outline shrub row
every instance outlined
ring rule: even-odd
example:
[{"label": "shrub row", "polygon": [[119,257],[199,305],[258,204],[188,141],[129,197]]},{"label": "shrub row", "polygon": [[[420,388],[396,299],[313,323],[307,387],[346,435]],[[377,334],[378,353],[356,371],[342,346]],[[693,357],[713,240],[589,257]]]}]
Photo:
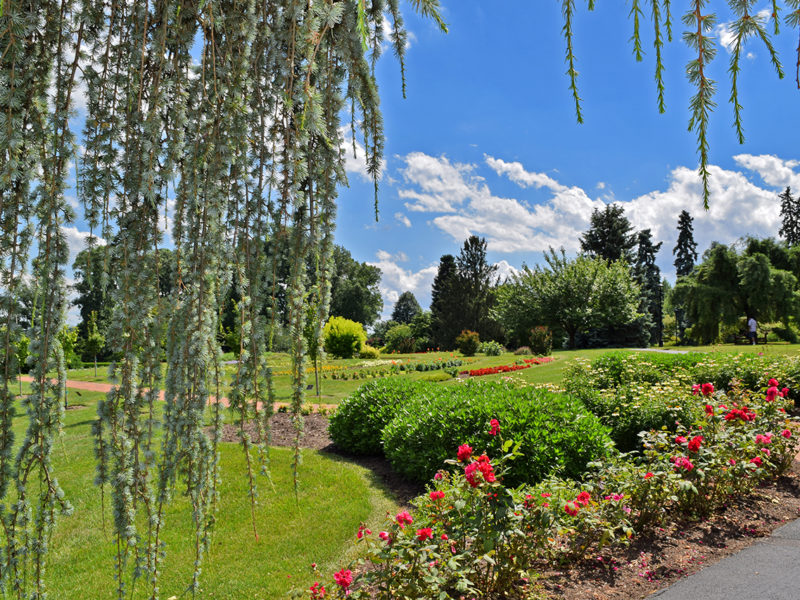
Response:
[{"label": "shrub row", "polygon": [[694,353],[679,355],[648,353],[613,352],[604,355],[589,363],[581,363],[568,371],[565,381],[567,391],[576,396],[611,429],[611,436],[620,451],[630,451],[639,447],[639,432],[654,429],[676,430],[677,423],[691,423],[698,419],[704,407],[692,394],[691,385],[700,381],[712,383],[717,390],[730,390],[733,381],[739,381],[745,390],[761,393],[766,389],[768,381],[773,375],[791,389],[800,385],[800,362],[797,358],[777,357],[768,358],[750,354],[732,355],[709,355]]},{"label": "shrub row", "polygon": [[698,422],[673,434],[662,431],[644,432],[642,453],[618,454],[592,465],[581,481],[552,477],[534,486],[513,487],[507,468],[524,457],[523,444],[518,441],[504,421],[481,423],[488,443],[470,448],[463,447],[449,455],[450,472],[437,472],[427,492],[413,501],[414,509],[388,518],[377,535],[362,525],[353,537],[365,547],[360,553],[370,565],[355,572],[344,567],[329,580],[317,583],[300,595],[318,600],[325,585],[332,596],[362,599],[487,597],[492,598],[527,597],[526,585],[545,561],[557,567],[601,553],[604,546],[626,544],[631,537],[674,518],[702,518],[731,499],[753,491],[761,482],[784,472],[791,464],[797,448],[797,431],[785,414],[791,403],[775,394],[772,398],[735,387],[728,392],[710,392],[696,399],[707,406]]},{"label": "shrub row", "polygon": [[486,445],[492,440],[484,425],[493,418],[503,422],[504,435],[519,440],[521,456],[513,464],[506,481],[517,483],[538,481],[555,472],[574,478],[582,473],[587,463],[605,455],[611,444],[607,428],[573,396],[499,382],[470,381],[451,386],[444,386],[431,383],[389,380],[367,384],[340,404],[330,423],[330,434],[335,444],[343,450],[355,453],[378,453],[381,447],[395,470],[411,480],[423,482],[429,479],[460,444],[467,443],[478,447]]}]

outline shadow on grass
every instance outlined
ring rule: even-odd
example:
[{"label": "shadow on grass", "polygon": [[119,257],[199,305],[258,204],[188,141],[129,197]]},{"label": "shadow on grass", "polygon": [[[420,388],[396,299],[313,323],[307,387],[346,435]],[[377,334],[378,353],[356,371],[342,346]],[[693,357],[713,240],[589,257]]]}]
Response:
[{"label": "shadow on grass", "polygon": [[393,470],[388,460],[379,456],[360,456],[344,453],[332,443],[318,451],[333,461],[355,464],[369,471],[369,484],[374,488],[378,489],[387,494],[399,504],[405,507],[409,506],[411,500],[426,491],[424,486],[407,480]]}]

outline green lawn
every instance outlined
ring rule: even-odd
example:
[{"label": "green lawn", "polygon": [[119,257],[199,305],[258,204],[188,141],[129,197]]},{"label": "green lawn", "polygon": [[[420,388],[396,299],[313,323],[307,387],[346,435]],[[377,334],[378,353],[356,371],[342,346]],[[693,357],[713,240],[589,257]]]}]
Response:
[{"label": "green lawn", "polygon": [[[336,404],[351,394],[370,378],[352,378],[355,373],[368,373],[390,367],[386,366],[371,366],[375,361],[356,359],[327,359],[321,365],[321,370],[327,377],[320,379],[321,394],[317,396],[314,389],[307,391],[307,401]],[[585,350],[558,350],[553,352],[554,362],[514,372],[513,377],[529,383],[558,385],[562,382],[565,370],[579,358],[592,359],[610,350],[601,348]],[[525,357],[506,353],[497,357],[487,357],[481,354],[468,358],[461,357],[458,353],[436,352],[423,354],[391,355],[381,357],[382,361],[391,361],[407,363],[430,362],[439,359],[445,360],[459,356],[466,363],[459,370],[475,369],[512,363]],[[762,353],[766,355],[794,355],[800,352],[800,344],[775,343],[755,346],[726,344],[709,346],[664,348],[668,350],[715,353]],[[273,369],[277,401],[290,401],[289,356],[285,353],[271,353],[268,358]],[[106,368],[100,368],[95,378],[93,368],[68,370],[68,379],[87,381],[109,381]],[[438,371],[418,372],[412,371],[395,375],[415,379],[423,379]],[[313,369],[308,370],[307,384],[312,386],[315,382]],[[235,365],[226,365],[226,375],[230,381]],[[349,379],[331,379],[333,373],[348,375]],[[508,375],[497,374],[483,377],[494,380]]]},{"label": "green lawn", "polygon": [[[271,599],[283,597],[292,586],[308,586],[315,580],[309,565],[315,561],[326,574],[343,566],[360,522],[366,521],[376,530],[386,513],[398,507],[390,494],[370,471],[338,457],[305,449],[298,504],[294,501],[289,449],[273,448],[271,452],[274,492],[265,479],[259,482],[260,502],[257,511],[258,542],[253,537],[243,453],[236,444],[221,444],[222,481],[216,531],[203,567],[204,597],[218,599]],[[95,464],[91,427],[100,393],[84,392],[78,400],[87,406],[66,411],[63,437],[54,447],[53,465],[68,499],[76,509],[70,517],[59,517],[50,548],[47,581],[51,598],[68,600],[116,597],[112,568],[113,538],[109,529],[112,519],[106,494],[106,528],[104,532],[99,488],[93,484]],[[188,502],[178,493],[167,515],[167,556],[160,585],[162,598],[181,597],[190,576],[193,553],[190,541],[192,529]],[[18,441],[22,437],[28,420],[21,416],[14,421]],[[144,598],[142,585],[133,598]]]}]

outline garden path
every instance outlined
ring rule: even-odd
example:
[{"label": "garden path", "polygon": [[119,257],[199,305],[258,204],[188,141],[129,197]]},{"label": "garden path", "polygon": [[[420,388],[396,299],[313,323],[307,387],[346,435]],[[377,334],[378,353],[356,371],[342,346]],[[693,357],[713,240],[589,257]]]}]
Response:
[{"label": "garden path", "polygon": [[688,599],[711,600],[750,600],[755,597],[767,600],[796,600],[800,595],[800,571],[797,567],[800,562],[800,519],[774,530],[771,536],[689,576],[651,596],[660,600],[684,600]]},{"label": "garden path", "polygon": [[[66,387],[69,389],[106,393],[112,390],[112,384],[100,382],[92,382],[72,380],[66,380]],[[322,410],[330,411],[335,409],[337,405],[333,404],[324,404],[312,403],[310,405],[313,412],[318,412]],[[290,403],[282,402],[276,402],[273,406],[276,411],[281,407],[288,407]],[[25,375],[21,375],[20,378],[23,383],[29,383],[33,381],[32,377]],[[230,406],[227,398],[223,397],[219,401],[226,407]],[[159,392],[159,399],[164,401],[164,390]],[[215,399],[212,395],[209,399],[209,405],[214,403]],[[259,403],[259,409],[263,407]]]}]

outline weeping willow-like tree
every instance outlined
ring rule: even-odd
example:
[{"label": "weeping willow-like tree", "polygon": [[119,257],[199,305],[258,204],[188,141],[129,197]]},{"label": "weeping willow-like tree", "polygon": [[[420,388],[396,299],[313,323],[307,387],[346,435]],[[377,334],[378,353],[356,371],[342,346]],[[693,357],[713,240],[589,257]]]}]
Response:
[{"label": "weeping willow-like tree", "polygon": [[[114,388],[100,404],[94,429],[98,486],[111,511],[118,597],[159,597],[159,577],[165,554],[164,515],[175,493],[190,499],[194,528],[195,568],[187,589],[197,593],[202,562],[213,529],[218,493],[222,387],[230,384],[229,403],[238,421],[252,503],[258,501],[258,474],[269,474],[269,420],[273,396],[270,370],[265,358],[275,316],[261,309],[275,298],[276,264],[287,257],[291,266],[287,292],[292,340],[292,413],[296,430],[294,469],[297,487],[308,330],[317,339],[328,312],[337,187],[344,183],[345,130],[359,131],[377,193],[384,139],[374,70],[387,28],[404,77],[403,55],[407,41],[399,0],[0,0],[0,331],[0,595],[11,598],[45,599],[47,550],[57,516],[71,511],[51,464],[52,445],[61,425],[64,387],[63,353],[56,334],[64,326],[67,247],[63,231],[74,216],[65,195],[73,169],[92,245],[103,246],[103,277],[114,311],[106,342],[119,358],[113,366]],[[685,17],[685,41],[698,52],[687,71],[698,92],[691,102],[691,128],[697,130],[702,179],[707,189],[707,125],[715,86],[704,70],[713,57],[712,16],[702,0],[690,0]],[[18,401],[12,387],[17,371],[15,345],[20,336],[16,295],[32,280],[36,291],[31,341],[32,392],[20,402],[29,423],[23,439],[14,440],[11,424]],[[737,78],[742,43],[755,36],[765,42],[781,75],[765,23],[749,0],[731,1],[736,43],[730,70],[736,126],[740,129]],[[649,17],[654,27],[659,108],[663,109],[661,46],[673,34],[670,0],[633,0],[634,50],[641,55],[640,22]],[[219,308],[234,280],[238,287],[241,346],[232,381],[224,381],[218,343]],[[569,82],[582,120],[572,34],[575,0],[562,0]],[[70,121],[78,94],[86,100],[80,153]],[[444,28],[437,0],[410,0],[411,7]],[[158,249],[167,234],[175,249],[176,265],[161,264]],[[800,0],[784,0],[789,26],[800,23]],[[174,273],[173,294],[162,298],[158,283],[165,273]],[[316,272],[315,285],[306,285],[309,260]],[[771,20],[777,33],[779,4],[775,0]]]}]

